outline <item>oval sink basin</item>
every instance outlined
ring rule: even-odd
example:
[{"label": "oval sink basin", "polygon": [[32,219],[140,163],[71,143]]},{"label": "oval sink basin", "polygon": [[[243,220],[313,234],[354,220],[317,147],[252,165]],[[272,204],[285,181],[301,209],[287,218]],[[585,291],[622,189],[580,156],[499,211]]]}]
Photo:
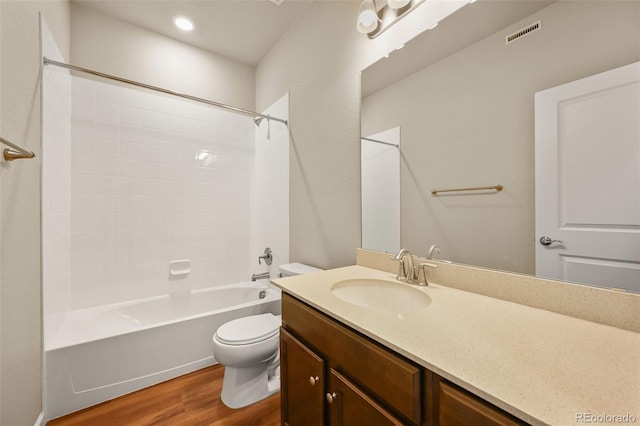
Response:
[{"label": "oval sink basin", "polygon": [[372,309],[395,313],[420,309],[426,307],[432,302],[428,295],[417,288],[402,283],[375,279],[351,279],[338,282],[332,285],[331,290],[332,294],[342,300],[355,305]]}]

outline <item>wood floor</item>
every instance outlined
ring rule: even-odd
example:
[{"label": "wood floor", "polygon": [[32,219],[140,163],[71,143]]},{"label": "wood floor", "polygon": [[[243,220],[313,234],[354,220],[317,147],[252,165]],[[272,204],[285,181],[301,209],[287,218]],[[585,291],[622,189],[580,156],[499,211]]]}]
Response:
[{"label": "wood floor", "polygon": [[280,425],[280,393],[245,408],[234,410],[225,406],[220,399],[223,375],[223,366],[215,365],[139,391],[118,398],[48,422],[48,426],[104,426],[151,425],[194,426],[246,425],[265,426]]}]

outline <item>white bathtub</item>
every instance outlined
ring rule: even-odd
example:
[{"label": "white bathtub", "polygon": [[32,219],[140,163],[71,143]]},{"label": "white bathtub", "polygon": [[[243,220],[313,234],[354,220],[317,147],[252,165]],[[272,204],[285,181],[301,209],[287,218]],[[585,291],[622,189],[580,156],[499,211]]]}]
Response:
[{"label": "white bathtub", "polygon": [[260,293],[266,289],[264,283],[242,283],[182,294],[157,297],[145,300],[73,311],[66,313],[58,334],[45,346],[45,418],[49,420],[63,415],[216,363],[212,355],[211,339],[216,329],[226,321],[244,316],[269,312],[280,314],[280,295],[278,290],[270,288],[263,293],[264,298],[260,299]]}]

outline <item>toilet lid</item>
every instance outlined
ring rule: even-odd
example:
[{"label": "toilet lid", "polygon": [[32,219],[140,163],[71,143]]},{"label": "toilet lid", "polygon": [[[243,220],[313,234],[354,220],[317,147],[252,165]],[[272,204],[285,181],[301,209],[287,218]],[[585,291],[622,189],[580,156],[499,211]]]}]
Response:
[{"label": "toilet lid", "polygon": [[217,338],[220,342],[232,345],[249,344],[265,340],[273,336],[278,334],[281,323],[281,317],[268,313],[267,314],[255,315],[236,319],[228,322],[219,327],[216,333]]}]

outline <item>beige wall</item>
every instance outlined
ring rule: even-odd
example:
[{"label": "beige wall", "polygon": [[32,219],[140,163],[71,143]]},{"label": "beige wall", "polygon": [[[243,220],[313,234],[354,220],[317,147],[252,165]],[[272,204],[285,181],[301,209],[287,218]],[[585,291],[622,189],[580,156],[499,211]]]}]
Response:
[{"label": "beige wall", "polygon": [[[402,246],[423,255],[431,244],[439,244],[443,250],[442,257],[464,263],[524,273],[534,273],[534,96],[535,92],[640,60],[640,3],[611,1],[593,2],[568,1],[556,3],[469,47],[434,64],[363,100],[362,128],[364,136],[401,125],[402,166]],[[478,185],[494,185],[499,183],[506,187],[500,194],[489,195],[431,197],[432,188],[464,187]],[[541,30],[505,46],[504,36],[542,19]]]},{"label": "beige wall", "polygon": [[69,6],[67,1],[15,1],[1,0],[0,5],[0,135],[36,153],[37,158],[0,164],[1,188],[1,234],[2,240],[0,269],[0,425],[29,425],[35,422],[41,410],[41,364],[42,342],[40,264],[40,128],[40,56],[38,11],[42,12],[64,55],[69,56]]},{"label": "beige wall", "polygon": [[209,99],[247,109],[254,110],[254,68],[127,23],[81,6],[73,4],[71,8],[71,62],[76,65],[175,91]]},{"label": "beige wall", "polygon": [[292,25],[256,68],[256,103],[258,110],[263,109],[286,92],[290,92],[290,260],[327,269],[355,263],[355,249],[361,245],[360,193],[360,71],[396,46],[412,37],[429,24],[425,16],[428,11],[419,9],[376,39],[371,40],[356,31],[355,24],[359,2],[344,1],[340,2],[314,2],[305,15]]},{"label": "beige wall", "polygon": [[290,206],[291,240],[291,261],[301,261],[325,268],[354,263],[355,248],[360,246],[359,119],[360,93],[360,71],[431,24],[430,17],[457,6],[443,5],[438,2],[426,3],[374,41],[354,29],[359,2],[351,1],[334,2],[314,2],[303,17],[295,22],[255,69],[255,87],[253,77],[254,69],[175,41],[76,5],[72,5],[72,61],[78,65],[258,111],[265,109],[286,93],[291,92],[291,193]]}]

